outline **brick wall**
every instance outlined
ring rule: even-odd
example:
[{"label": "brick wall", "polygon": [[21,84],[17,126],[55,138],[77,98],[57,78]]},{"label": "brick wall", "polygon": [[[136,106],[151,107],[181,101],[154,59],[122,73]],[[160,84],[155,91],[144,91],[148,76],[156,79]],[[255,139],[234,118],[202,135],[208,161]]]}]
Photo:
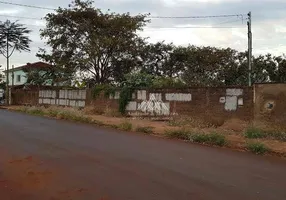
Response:
[{"label": "brick wall", "polygon": [[[161,100],[169,110],[160,114],[165,114],[185,116],[190,116],[196,118],[216,118],[220,120],[223,120],[231,118],[237,118],[248,121],[253,118],[253,89],[250,87],[211,87],[209,88],[199,88],[177,89],[162,89],[144,90],[144,89],[137,91],[133,94],[133,99],[127,107],[128,113],[132,115],[147,115],[151,113],[142,113],[140,107],[143,101],[148,101],[152,95],[159,101]],[[107,98],[102,95],[94,99],[90,97],[92,95],[88,93],[87,104],[103,112],[107,109],[113,109],[114,111],[118,111],[118,102],[119,94],[117,94],[113,97]]]},{"label": "brick wall", "polygon": [[[147,90],[143,89],[134,92],[132,100],[127,107],[127,112],[131,115],[171,115],[188,116],[193,118],[210,119],[210,118],[223,121],[230,118],[237,118],[248,121],[253,119],[253,89],[250,87],[203,87],[199,88],[177,89],[151,89]],[[107,97],[102,94],[95,98],[93,96],[91,90],[34,90],[29,92],[20,90],[13,92],[13,100],[14,104],[47,105],[75,106],[80,107],[90,107],[99,113],[103,113],[107,111],[118,112],[119,105],[118,102],[120,91],[117,91],[114,96]],[[276,116],[283,115],[278,109],[274,115]],[[280,94],[278,94],[277,98],[283,96],[284,93]],[[150,108],[154,109],[151,113]]]},{"label": "brick wall", "polygon": [[256,122],[260,122],[260,124],[264,124],[265,126],[272,127],[280,127],[285,129],[286,127],[286,84],[256,84],[254,87],[255,104],[254,107],[254,118]]}]

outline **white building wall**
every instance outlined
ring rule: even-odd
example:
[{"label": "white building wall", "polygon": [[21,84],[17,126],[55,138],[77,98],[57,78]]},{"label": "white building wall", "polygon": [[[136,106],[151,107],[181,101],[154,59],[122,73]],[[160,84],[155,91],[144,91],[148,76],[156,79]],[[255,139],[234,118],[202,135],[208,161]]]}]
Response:
[{"label": "white building wall", "polygon": [[[27,81],[26,73],[22,70],[16,70],[18,71],[14,71],[14,86],[21,85],[25,84]],[[9,80],[9,86],[12,86],[12,72],[9,72],[9,76],[8,74]],[[20,76],[20,81],[17,80],[17,77]]]}]

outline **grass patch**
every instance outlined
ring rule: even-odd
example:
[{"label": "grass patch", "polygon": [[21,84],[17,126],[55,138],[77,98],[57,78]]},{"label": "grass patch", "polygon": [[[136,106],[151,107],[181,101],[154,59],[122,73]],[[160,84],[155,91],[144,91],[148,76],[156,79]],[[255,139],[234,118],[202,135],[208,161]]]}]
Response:
[{"label": "grass patch", "polygon": [[22,109],[21,107],[19,111],[32,115],[40,116],[44,116],[45,114],[44,110],[42,109],[44,108],[38,107],[23,107]]},{"label": "grass patch", "polygon": [[189,140],[191,135],[191,133],[190,132],[186,130],[181,129],[179,130],[168,130],[165,132],[165,136],[168,138],[173,139],[173,138],[185,140]]},{"label": "grass patch", "polygon": [[131,131],[132,129],[132,124],[129,122],[124,122],[122,123],[117,127],[121,130],[126,131]]},{"label": "grass patch", "polygon": [[264,145],[263,143],[257,142],[248,142],[246,145],[247,149],[252,152],[259,155],[262,155],[268,152],[269,152],[269,148]]},{"label": "grass patch", "polygon": [[87,123],[93,123],[93,120],[89,117],[84,115],[78,110],[70,108],[63,108],[51,107],[47,108],[41,107],[22,107],[24,108],[20,108],[19,111],[29,114],[39,116],[46,116],[61,119],[78,122]]},{"label": "grass patch", "polygon": [[46,114],[50,117],[55,117],[53,118],[57,117],[60,111],[60,110],[55,107],[50,107],[46,109]]},{"label": "grass patch", "polygon": [[136,129],[136,133],[137,132],[148,134],[152,134],[153,132],[153,127],[142,127],[138,126]]},{"label": "grass patch", "polygon": [[220,146],[225,146],[227,143],[227,141],[224,135],[219,134],[215,133],[211,133],[213,134],[195,134],[191,135],[191,139],[193,142],[206,144]]},{"label": "grass patch", "polygon": [[59,111],[56,117],[59,119],[69,120],[72,121],[86,123],[93,123],[93,121],[90,117],[86,116],[85,116],[78,111],[75,110],[63,109]]},{"label": "grass patch", "polygon": [[[187,126],[191,127],[204,128],[209,128],[213,127],[213,128],[222,126],[224,124],[224,120],[219,118],[208,117],[204,119],[198,118],[192,118],[188,117],[190,118],[177,118],[171,119],[168,123],[169,126],[178,127]],[[206,119],[208,120],[205,120]]]},{"label": "grass patch", "polygon": [[253,139],[266,138],[267,136],[267,134],[263,131],[260,129],[254,127],[250,127],[245,131],[244,135],[246,138]]}]

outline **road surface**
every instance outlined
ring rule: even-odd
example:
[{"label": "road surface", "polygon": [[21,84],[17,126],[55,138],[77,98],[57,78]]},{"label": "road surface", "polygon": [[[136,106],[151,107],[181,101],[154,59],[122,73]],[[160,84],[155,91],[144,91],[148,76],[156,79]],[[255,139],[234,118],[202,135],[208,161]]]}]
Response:
[{"label": "road surface", "polygon": [[105,199],[112,200],[212,200],[286,200],[286,163],[283,159],[256,156],[248,153],[234,152],[230,150],[207,147],[132,133],[127,133],[114,130],[38,117],[23,114],[0,110],[0,199],[6,200],[46,200],[76,200],[80,199],[87,200]]}]

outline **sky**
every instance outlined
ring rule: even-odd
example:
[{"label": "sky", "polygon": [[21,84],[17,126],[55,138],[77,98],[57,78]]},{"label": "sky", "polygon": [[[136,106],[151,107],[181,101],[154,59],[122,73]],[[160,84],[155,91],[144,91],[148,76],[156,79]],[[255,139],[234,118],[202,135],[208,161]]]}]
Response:
[{"label": "sky", "polygon": [[[250,10],[252,14],[253,50],[254,55],[272,53],[270,54],[281,55],[286,52],[286,0],[95,0],[94,5],[104,11],[108,9],[115,12],[122,13],[129,12],[133,15],[141,13],[148,13],[152,16],[183,17],[190,16],[233,15],[243,15],[243,19],[239,17],[196,19],[175,19],[177,18],[152,19],[142,33],[139,33],[144,37],[148,37],[150,42],[155,42],[160,41],[171,42],[177,45],[186,45],[190,44],[202,46],[230,47],[242,51],[247,50],[247,32],[246,15]],[[48,13],[52,11],[11,5],[0,4],[0,21],[4,21],[8,19],[12,21],[19,20],[19,23],[25,24],[31,30],[30,39],[32,40],[30,52],[14,53],[11,58],[10,63],[16,67],[28,63],[39,61],[37,57],[35,56],[39,49],[45,47],[45,41],[40,38],[39,34],[39,30],[44,27],[46,21],[33,19],[20,19],[15,17],[42,18]],[[53,8],[62,7],[67,7],[71,0],[5,0],[7,2]],[[4,57],[0,54],[0,65],[2,65],[2,71],[6,66],[6,62]]]}]

